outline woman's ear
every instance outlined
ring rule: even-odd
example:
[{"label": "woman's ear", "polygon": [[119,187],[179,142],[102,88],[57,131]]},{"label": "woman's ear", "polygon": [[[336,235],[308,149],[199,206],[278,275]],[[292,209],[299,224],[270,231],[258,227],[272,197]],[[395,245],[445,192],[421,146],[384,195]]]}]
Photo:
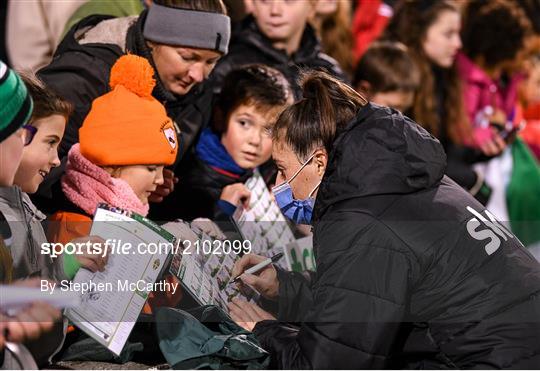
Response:
[{"label": "woman's ear", "polygon": [[316,150],[314,157],[314,161],[317,168],[316,170],[318,175],[322,178],[325,172],[327,165],[328,158],[326,150],[321,148],[321,149]]}]

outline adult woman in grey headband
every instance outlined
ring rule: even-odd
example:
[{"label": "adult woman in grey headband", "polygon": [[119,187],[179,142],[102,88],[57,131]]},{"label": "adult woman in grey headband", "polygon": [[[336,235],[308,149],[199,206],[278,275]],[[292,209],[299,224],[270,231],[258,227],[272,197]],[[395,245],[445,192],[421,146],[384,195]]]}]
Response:
[{"label": "adult woman in grey headband", "polygon": [[[101,15],[93,15],[83,19],[68,32],[59,46],[51,63],[38,72],[38,76],[61,95],[74,104],[75,111],[69,121],[59,151],[60,158],[64,158],[72,145],[78,142],[78,131],[94,99],[109,90],[108,80],[110,68],[121,55],[132,53],[147,58],[155,68],[157,83],[152,95],[166,106],[168,115],[174,120],[180,138],[177,165],[185,156],[200,130],[209,121],[212,92],[201,84],[209,75],[219,58],[227,52],[230,36],[230,21],[222,0],[156,0],[138,16],[117,18]],[[35,201],[43,211],[54,212],[59,207],[57,199],[64,197],[58,183],[64,168],[60,167],[50,174],[36,195]],[[159,202],[173,190],[176,179],[172,171],[165,171],[166,182],[153,196],[153,202]],[[153,213],[154,218],[165,220],[169,213]]]},{"label": "adult woman in grey headband", "polygon": [[160,79],[168,90],[176,94],[184,95],[196,84],[206,79],[220,57],[227,52],[230,35],[230,22],[229,18],[220,14],[214,14],[207,12],[180,9],[154,4],[149,11],[143,29],[143,35],[152,52],[152,57],[158,72]]}]

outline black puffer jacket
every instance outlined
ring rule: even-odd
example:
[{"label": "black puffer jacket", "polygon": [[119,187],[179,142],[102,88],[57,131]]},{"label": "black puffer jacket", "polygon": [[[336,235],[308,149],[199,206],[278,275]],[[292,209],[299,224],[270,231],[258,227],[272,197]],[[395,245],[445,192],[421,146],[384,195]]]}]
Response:
[{"label": "black puffer jacket", "polygon": [[263,347],[272,353],[275,368],[347,369],[352,368],[537,368],[540,363],[540,266],[516,238],[490,217],[483,207],[444,174],[445,156],[441,145],[424,130],[396,111],[371,105],[362,108],[354,120],[337,137],[316,201],[314,213],[314,242],[317,272],[312,284],[302,276],[280,272],[280,321],[302,321],[300,328],[274,321],[259,322],[254,330]]},{"label": "black puffer jacket", "polygon": [[322,70],[345,81],[346,77],[336,60],[323,53],[320,43],[312,27],[308,23],[301,40],[299,50],[289,56],[284,50],[275,49],[269,39],[261,33],[253,17],[248,15],[241,23],[236,24],[232,36],[228,54],[220,60],[210,76],[208,84],[210,84],[216,93],[220,91],[223,79],[230,71],[243,65],[258,63],[264,64],[275,68],[282,72],[298,93],[298,87],[296,83],[300,69],[313,69]]},{"label": "black puffer jacket", "polygon": [[[90,109],[93,100],[109,91],[109,80],[110,70],[118,58],[129,52],[146,58],[153,64],[149,49],[146,45],[142,33],[142,29],[147,12],[145,11],[138,17],[129,17],[113,19],[109,16],[98,15],[90,16],[82,20],[71,29],[58,47],[51,63],[38,72],[38,76],[49,86],[74,105],[75,110],[70,118],[59,149],[59,156],[64,160],[72,145],[78,142],[78,131]],[[156,74],[156,85],[152,95],[165,106],[168,114],[175,123],[180,139],[177,164],[193,144],[200,131],[210,120],[212,92],[204,89],[202,85],[196,86],[186,96],[176,96],[166,90]],[[40,188],[38,196],[32,198],[41,210],[49,212],[56,211],[49,199],[62,196],[58,182],[64,170],[64,165],[53,170]],[[87,38],[85,42],[80,41],[83,37]]]},{"label": "black puffer jacket", "polygon": [[235,177],[219,171],[211,167],[196,156],[194,156],[189,165],[183,172],[184,176],[182,180],[178,185],[178,195],[179,193],[176,215],[179,219],[190,220],[197,218],[208,218],[212,220],[220,220],[225,218],[218,208],[217,203],[224,188],[229,185],[237,183],[243,183],[253,174],[252,171],[247,171],[243,176]]}]

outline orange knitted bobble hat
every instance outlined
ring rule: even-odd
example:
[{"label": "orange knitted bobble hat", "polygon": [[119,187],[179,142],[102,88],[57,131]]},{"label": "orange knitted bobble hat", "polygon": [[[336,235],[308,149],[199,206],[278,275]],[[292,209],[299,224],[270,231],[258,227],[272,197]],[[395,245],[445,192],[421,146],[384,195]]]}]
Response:
[{"label": "orange knitted bobble hat", "polygon": [[110,71],[110,83],[111,91],[94,100],[90,111],[86,117],[79,131],[80,148],[82,155],[95,164],[101,166],[144,165],[172,165],[176,158],[178,147],[175,128],[172,120],[168,117],[164,107],[151,94],[155,85],[154,70],[146,59],[135,55],[125,55],[118,59]]}]

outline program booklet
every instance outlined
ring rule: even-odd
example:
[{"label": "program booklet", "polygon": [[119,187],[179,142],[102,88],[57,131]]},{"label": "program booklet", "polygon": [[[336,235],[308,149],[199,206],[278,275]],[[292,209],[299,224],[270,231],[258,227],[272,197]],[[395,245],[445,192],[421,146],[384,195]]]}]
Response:
[{"label": "program booklet", "polygon": [[285,253],[285,258],[280,260],[275,264],[287,270],[291,270],[291,263],[288,255],[285,250],[286,246],[296,241],[293,233],[285,217],[267,187],[263,178],[260,173],[256,170],[253,176],[246,181],[245,185],[251,191],[250,208],[246,209],[239,206],[233,216],[233,219],[243,238],[252,242],[253,250],[252,252],[259,255],[270,257],[278,253]]},{"label": "program booklet", "polygon": [[227,303],[236,296],[248,301],[254,298],[255,292],[242,293],[238,290],[236,284],[231,284],[233,265],[239,259],[246,246],[244,241],[232,241],[213,237],[190,223],[179,220],[162,226],[176,237],[181,248],[176,251],[172,258],[169,271],[180,279],[185,290],[201,305],[215,304],[228,313]]},{"label": "program booklet", "polygon": [[104,271],[93,273],[81,267],[70,285],[71,289],[80,293],[82,304],[66,310],[65,314],[76,326],[117,355],[121,352],[137,320],[149,294],[153,291],[165,290],[170,291],[172,287],[165,287],[165,281],[156,282],[164,268],[168,263],[170,248],[176,244],[175,236],[151,221],[137,214],[100,203],[95,214],[90,234],[103,238],[108,246],[108,262]]}]

